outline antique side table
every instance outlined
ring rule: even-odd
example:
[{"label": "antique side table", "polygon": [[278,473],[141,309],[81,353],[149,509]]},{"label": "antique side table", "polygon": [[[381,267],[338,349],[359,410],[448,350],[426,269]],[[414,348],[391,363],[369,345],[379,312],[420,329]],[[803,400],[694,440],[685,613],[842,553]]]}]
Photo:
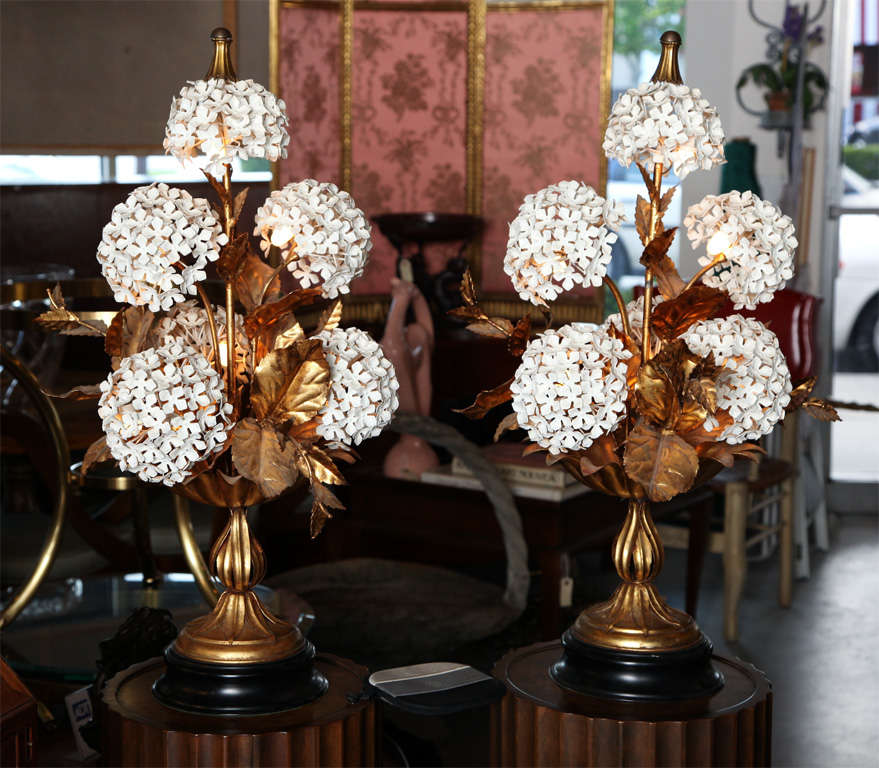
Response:
[{"label": "antique side table", "polygon": [[593,698],[561,689],[549,675],[549,666],[561,657],[562,645],[557,641],[512,650],[497,663],[492,674],[507,685],[507,695],[492,710],[492,764],[502,766],[676,766],[765,766],[771,763],[771,729],[772,699],[771,684],[763,674],[750,664],[717,656],[712,661],[725,678],[725,686],[709,699],[631,703]]},{"label": "antique side table", "polygon": [[192,714],[165,707],[153,696],[152,685],[164,669],[164,660],[157,658],[131,666],[111,679],[103,693],[103,718],[104,760],[107,765],[131,767],[209,766],[213,768],[249,768],[256,765],[317,767],[322,766],[374,766],[376,761],[376,740],[375,705],[371,700],[361,697],[368,673],[366,669],[350,661],[327,654],[317,654],[316,665],[329,681],[329,691],[314,702],[292,710],[261,716],[231,717]]}]

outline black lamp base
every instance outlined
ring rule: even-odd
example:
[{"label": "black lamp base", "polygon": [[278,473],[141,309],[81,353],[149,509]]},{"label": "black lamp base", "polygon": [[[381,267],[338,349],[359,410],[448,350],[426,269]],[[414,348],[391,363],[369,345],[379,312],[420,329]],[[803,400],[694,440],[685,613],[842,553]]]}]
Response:
[{"label": "black lamp base", "polygon": [[328,688],[328,681],[314,665],[315,649],[308,641],[304,649],[293,657],[275,662],[248,664],[219,664],[196,661],[178,654],[171,644],[165,652],[166,670],[153,685],[153,694],[162,704],[181,711],[199,714],[233,716],[270,714],[296,708],[320,697]]},{"label": "black lamp base", "polygon": [[550,666],[550,676],[563,688],[594,697],[626,701],[664,701],[710,697],[724,686],[724,676],[711,664],[712,644],[703,634],[699,643],[685,649],[662,652],[623,651],[587,644],[578,640],[569,629],[562,637],[564,651],[562,659]]}]

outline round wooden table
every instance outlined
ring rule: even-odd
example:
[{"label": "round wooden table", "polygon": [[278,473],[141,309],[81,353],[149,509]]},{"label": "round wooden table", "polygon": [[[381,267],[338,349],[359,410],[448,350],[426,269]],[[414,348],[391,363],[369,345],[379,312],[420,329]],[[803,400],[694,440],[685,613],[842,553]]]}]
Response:
[{"label": "round wooden table", "polygon": [[292,710],[262,716],[230,717],[189,714],[163,706],[152,694],[152,685],[164,670],[164,660],[158,658],[134,665],[116,675],[104,689],[102,726],[105,764],[115,766],[209,766],[219,768],[249,768],[256,765],[273,766],[374,766],[376,757],[375,724],[375,706],[372,700],[359,698],[368,674],[367,668],[328,654],[318,654],[315,664],[329,681],[329,691],[314,702]]},{"label": "round wooden table", "polygon": [[619,765],[648,767],[657,766],[763,766],[771,763],[771,683],[752,665],[714,655],[713,664],[725,677],[725,686],[711,698],[701,700],[634,703],[597,699],[564,690],[552,680],[547,669],[563,654],[560,642],[554,641],[511,651],[497,663],[492,674],[506,684],[508,692],[492,711],[492,764],[504,766],[596,766]]}]

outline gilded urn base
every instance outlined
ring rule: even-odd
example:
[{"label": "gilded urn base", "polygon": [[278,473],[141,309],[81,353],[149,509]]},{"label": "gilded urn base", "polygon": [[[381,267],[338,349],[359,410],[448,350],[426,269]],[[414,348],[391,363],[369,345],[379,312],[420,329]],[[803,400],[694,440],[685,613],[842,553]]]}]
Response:
[{"label": "gilded urn base", "polygon": [[668,606],[652,583],[662,568],[663,548],[645,500],[631,499],[627,517],[614,543],[613,560],[622,582],[610,600],[585,609],[562,637],[564,652],[561,660],[550,666],[550,675],[563,688],[599,698],[636,701],[655,701],[705,698],[717,692],[723,685],[723,676],[711,665],[712,645],[689,615]]},{"label": "gilded urn base", "polygon": [[249,529],[245,508],[236,507],[231,510],[228,524],[212,548],[210,560],[213,571],[225,588],[211,613],[188,623],[165,653],[166,671],[154,684],[153,693],[160,702],[175,709],[202,714],[229,715],[250,715],[272,713],[295,708],[316,699],[327,690],[327,680],[313,665],[315,650],[297,628],[267,610],[253,589],[265,574],[265,555]]}]

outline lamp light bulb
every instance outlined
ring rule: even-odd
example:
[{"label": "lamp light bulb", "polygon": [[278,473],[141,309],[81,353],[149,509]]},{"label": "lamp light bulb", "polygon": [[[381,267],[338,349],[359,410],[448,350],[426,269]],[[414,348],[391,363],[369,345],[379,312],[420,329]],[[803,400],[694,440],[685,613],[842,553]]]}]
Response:
[{"label": "lamp light bulb", "polygon": [[219,342],[219,350],[220,362],[223,367],[227,367],[228,353],[228,349],[227,342],[223,340]]},{"label": "lamp light bulb", "polygon": [[288,244],[293,237],[293,231],[290,226],[282,225],[277,227],[272,231],[270,239],[271,244],[277,247],[282,248]]},{"label": "lamp light bulb", "polygon": [[706,251],[708,255],[713,257],[719,254],[727,252],[731,246],[732,242],[729,236],[726,232],[719,230],[713,234],[706,244]]}]

